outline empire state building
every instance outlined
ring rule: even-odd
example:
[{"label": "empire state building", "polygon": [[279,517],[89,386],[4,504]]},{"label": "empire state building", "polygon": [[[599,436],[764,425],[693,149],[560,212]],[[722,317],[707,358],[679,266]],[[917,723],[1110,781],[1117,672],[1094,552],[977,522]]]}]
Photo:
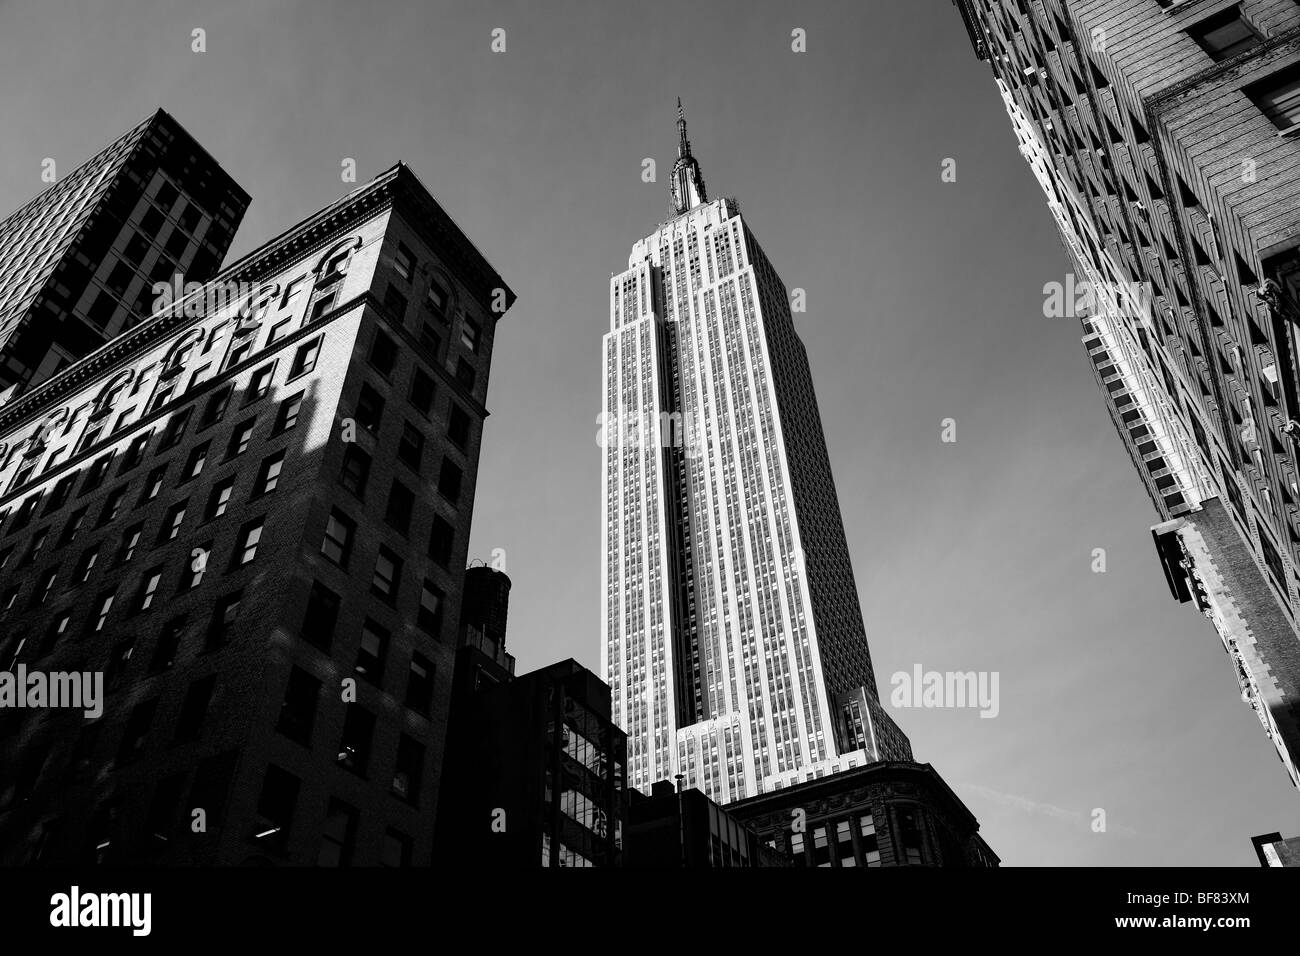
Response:
[{"label": "empire state building", "polygon": [[671,216],[633,246],[626,270],[610,279],[610,327],[603,340],[603,556],[602,671],[612,690],[614,721],[628,733],[628,782],[643,790],[674,776],[725,803],[879,760],[911,760],[910,744],[880,704],[806,352],[795,328],[785,287],[731,198],[709,200],[678,101],[678,154],[671,171]]}]

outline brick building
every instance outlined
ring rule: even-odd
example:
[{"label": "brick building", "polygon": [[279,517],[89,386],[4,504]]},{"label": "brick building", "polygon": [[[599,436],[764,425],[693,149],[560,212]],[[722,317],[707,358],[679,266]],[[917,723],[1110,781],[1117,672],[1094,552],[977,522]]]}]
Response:
[{"label": "brick building", "polygon": [[124,332],[0,410],[0,668],[104,673],[104,715],[93,721],[70,709],[14,709],[0,714],[0,861],[5,863],[290,864],[426,864],[429,859],[495,323],[515,297],[407,167],[399,164],[227,267],[201,291]]},{"label": "brick building", "polygon": [[862,866],[893,866],[996,867],[1000,861],[980,835],[977,820],[929,764],[886,761],[809,779],[756,797],[729,804],[726,809],[733,817],[757,830],[760,843],[798,866],[835,867]]},{"label": "brick building", "polygon": [[177,274],[197,283],[212,278],[221,264],[249,202],[249,196],[168,113],[161,109],[65,176],[53,168],[56,183],[0,222],[0,405],[107,342],[151,312],[153,283],[172,282]]}]

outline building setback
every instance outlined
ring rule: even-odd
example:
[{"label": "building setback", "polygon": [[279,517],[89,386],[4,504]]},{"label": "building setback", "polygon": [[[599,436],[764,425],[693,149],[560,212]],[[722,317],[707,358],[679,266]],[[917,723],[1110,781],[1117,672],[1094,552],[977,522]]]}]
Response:
[{"label": "building setback", "polygon": [[1094,291],[1080,310],[1087,350],[1110,414],[1161,519],[1153,530],[1172,593],[1210,618],[1234,666],[1243,698],[1253,707],[1293,784],[1300,787],[1300,577],[1300,487],[1296,451],[1300,427],[1296,323],[1300,321],[1300,38],[1300,7],[1291,0],[1031,0],[955,0],[978,56],[989,64],[1024,155],[1042,187],[1079,277]]},{"label": "building setback", "polygon": [[288,864],[425,865],[429,863],[495,323],[515,296],[407,167],[399,164],[231,265],[198,295],[136,325],[0,410],[0,668],[105,673],[106,703],[98,721],[69,710],[8,709],[0,718],[0,860],[6,863]]},{"label": "building setback", "polygon": [[250,197],[170,115],[161,109],[0,222],[0,406],[98,348],[151,313],[154,283],[208,280],[217,272],[247,207]]},{"label": "building setback", "polygon": [[909,762],[882,762],[823,776],[816,776],[766,794],[728,805],[727,810],[736,819],[756,830],[762,846],[796,866],[834,867],[923,866],[966,867],[996,867],[1000,861],[978,833],[979,823],[929,764]]},{"label": "building setback", "polygon": [[793,323],[787,291],[732,199],[708,200],[678,104],[678,156],[672,171],[672,217],[632,248],[627,270],[610,279],[610,328],[603,338],[603,423],[602,672],[612,690],[615,721],[628,733],[629,784],[643,791],[677,774],[720,804],[763,792],[810,767],[830,771],[882,759],[911,759],[910,743],[880,704],[807,356]]}]

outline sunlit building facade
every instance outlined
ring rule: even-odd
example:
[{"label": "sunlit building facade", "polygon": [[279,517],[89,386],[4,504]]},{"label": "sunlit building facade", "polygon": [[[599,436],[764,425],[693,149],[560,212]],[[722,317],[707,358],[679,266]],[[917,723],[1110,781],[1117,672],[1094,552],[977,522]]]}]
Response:
[{"label": "sunlit building facade", "polygon": [[989,65],[1023,154],[1043,189],[1084,294],[1069,297],[1106,407],[1161,519],[1153,532],[1171,592],[1209,617],[1232,663],[1243,699],[1253,708],[1293,784],[1300,786],[1300,487],[1296,443],[1300,438],[1300,367],[1297,350],[1300,289],[1300,6],[1290,0],[954,0],[978,57]]}]

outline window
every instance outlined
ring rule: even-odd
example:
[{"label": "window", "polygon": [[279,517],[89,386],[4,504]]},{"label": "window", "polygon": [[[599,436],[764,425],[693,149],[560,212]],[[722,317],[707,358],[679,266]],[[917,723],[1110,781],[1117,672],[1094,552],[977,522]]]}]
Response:
[{"label": "window", "polygon": [[404,703],[406,707],[421,714],[428,714],[433,688],[434,664],[418,652],[412,655],[408,675],[408,680]]},{"label": "window", "polygon": [[453,503],[459,501],[462,479],[462,471],[450,458],[444,458],[441,467],[438,483],[438,490],[446,499]]},{"label": "window", "polygon": [[413,276],[416,262],[414,254],[404,243],[399,242],[397,247],[394,264],[397,272],[402,278],[409,281]]},{"label": "window", "polygon": [[75,566],[72,579],[74,583],[81,584],[87,581],[97,561],[99,553],[99,545],[88,548],[84,551]]},{"label": "window", "polygon": [[62,507],[70,498],[72,489],[77,477],[76,472],[65,476],[56,483],[49,496],[42,515],[48,515]]},{"label": "window", "polygon": [[346,568],[349,559],[355,523],[337,509],[333,509],[328,517],[321,547],[321,553],[328,559],[341,567]]},{"label": "window", "polygon": [[223,370],[228,370],[241,363],[246,359],[251,352],[253,344],[252,339],[245,339],[245,340],[233,342],[223,367]]},{"label": "window", "polygon": [[58,574],[58,567],[47,569],[38,579],[35,587],[32,592],[30,604],[34,607],[44,603],[52,590]]},{"label": "window", "polygon": [[377,686],[381,685],[383,674],[383,662],[390,633],[367,618],[364,624],[354,670],[360,675]]},{"label": "window", "polygon": [[131,636],[125,640],[117,643],[114,647],[110,656],[108,669],[105,675],[106,684],[111,688],[116,688],[127,668],[134,649],[135,637]]},{"label": "window", "polygon": [[461,333],[461,339],[462,343],[470,352],[474,353],[478,352],[481,337],[481,331],[479,325],[465,317],[462,322]]},{"label": "window", "polygon": [[421,468],[424,443],[424,437],[422,433],[408,422],[404,422],[402,431],[397,450],[397,458],[418,474]]},{"label": "window", "polygon": [[372,577],[371,592],[391,604],[395,602],[400,582],[402,567],[402,562],[391,550],[381,546],[378,553]]},{"label": "window", "polygon": [[288,330],[291,323],[291,319],[286,319],[272,325],[268,331],[265,346],[268,346],[283,337]]},{"label": "window", "polygon": [[345,448],[339,482],[344,488],[360,499],[364,499],[364,495],[371,464],[371,457],[354,443],[349,443]]},{"label": "window", "polygon": [[322,338],[318,337],[299,346],[295,354],[290,371],[290,378],[309,373],[314,370],[321,346]]},{"label": "window", "polygon": [[175,663],[178,653],[185,627],[186,617],[183,615],[170,619],[162,628],[150,665],[150,670],[156,672],[168,669]]},{"label": "window", "polygon": [[476,373],[472,365],[463,358],[459,358],[457,364],[456,373],[455,373],[457,381],[468,391],[472,392],[474,388],[476,379]]},{"label": "window", "polygon": [[210,649],[214,649],[226,643],[233,635],[233,627],[237,619],[242,595],[242,591],[237,591],[219,600],[210,619],[207,635],[207,644]]},{"label": "window", "polygon": [[414,493],[396,479],[392,483],[387,504],[385,518],[386,523],[395,530],[404,535],[408,533],[415,500]]},{"label": "window", "polygon": [[922,845],[923,840],[918,818],[918,811],[908,809],[899,811],[900,832],[902,853],[905,864],[920,864],[924,862]]},{"label": "window", "polygon": [[142,751],[158,702],[156,697],[139,704],[131,710],[119,747],[116,760],[117,764],[124,764],[135,758]]},{"label": "window", "polygon": [[376,329],[369,356],[369,363],[386,378],[390,376],[395,366],[397,357],[397,347],[393,339],[380,329]]},{"label": "window", "polygon": [[113,456],[111,452],[97,459],[87,470],[81,488],[82,495],[98,488],[102,483],[109,469]]},{"label": "window", "polygon": [[261,465],[254,491],[254,497],[267,494],[275,490],[281,473],[286,452],[280,451],[264,459]]},{"label": "window", "polygon": [[87,507],[82,507],[73,512],[64,528],[59,540],[58,544],[59,548],[72,542],[83,526],[87,510]]},{"label": "window", "polygon": [[188,424],[194,408],[190,406],[172,415],[164,429],[160,440],[159,451],[165,450],[177,444],[181,439]]},{"label": "window", "polygon": [[333,308],[337,300],[338,292],[338,286],[321,290],[317,292],[312,300],[304,325],[308,325],[319,320]]},{"label": "window", "polygon": [[441,319],[446,320],[447,310],[449,302],[449,291],[439,281],[435,280],[431,282],[426,298],[426,301],[430,309]]},{"label": "window", "polygon": [[1261,44],[1261,39],[1243,17],[1239,4],[1222,11],[1190,27],[1188,32],[1215,62],[1222,62]]},{"label": "window", "polygon": [[237,425],[232,434],[227,450],[227,459],[233,458],[244,453],[249,447],[255,424],[255,418],[250,418]]},{"label": "window", "polygon": [[198,738],[215,688],[216,675],[208,675],[192,683],[188,689],[180,710],[174,738],[175,743],[189,742]]},{"label": "window", "polygon": [[447,432],[449,438],[458,448],[465,449],[468,441],[471,421],[469,415],[460,407],[453,403],[450,409]]},{"label": "window", "polygon": [[197,478],[201,473],[207,460],[209,442],[204,442],[193,449],[188,457],[178,484]]},{"label": "window", "polygon": [[348,867],[351,862],[354,838],[357,827],[359,814],[355,808],[331,796],[322,829],[321,840],[317,855],[317,867]]},{"label": "window", "polygon": [[389,284],[382,299],[384,305],[400,323],[404,323],[409,301],[394,285]]},{"label": "window", "polygon": [[369,384],[362,384],[355,412],[356,422],[372,434],[377,434],[379,430],[385,403],[383,398]]},{"label": "window", "polygon": [[234,384],[229,383],[216,391],[210,396],[205,406],[204,412],[200,422],[200,427],[206,427],[218,423],[223,418],[233,392]]},{"label": "window", "polygon": [[308,602],[301,629],[300,636],[309,643],[327,652],[331,647],[337,623],[341,602],[339,596],[315,580],[309,594]]},{"label": "window", "polygon": [[264,525],[264,517],[258,517],[244,524],[241,528],[235,549],[232,555],[232,567],[239,567],[252,562],[256,556]]},{"label": "window", "polygon": [[396,764],[391,789],[394,794],[413,805],[417,805],[420,792],[424,758],[424,747],[408,735],[404,733],[400,735]]},{"label": "window", "polygon": [[153,500],[157,497],[163,486],[167,465],[161,465],[150,472],[146,480],[139,503],[141,505]]},{"label": "window", "polygon": [[26,527],[32,517],[41,498],[41,493],[37,492],[26,499],[15,512],[14,518],[7,533],[12,533]]},{"label": "window", "polygon": [[125,453],[118,471],[120,476],[138,465],[143,460],[151,434],[145,433],[132,440]]},{"label": "window", "polygon": [[417,368],[414,373],[412,384],[408,398],[410,404],[427,417],[430,413],[436,392],[436,388],[433,379],[421,370]]},{"label": "window", "polygon": [[281,310],[288,308],[292,300],[304,289],[307,276],[301,276],[287,283],[280,305]]},{"label": "window", "polygon": [[149,609],[152,605],[161,579],[163,568],[157,567],[145,572],[137,595],[135,611],[142,612]]},{"label": "window", "polygon": [[1300,124],[1300,64],[1295,64],[1263,80],[1245,87],[1243,91],[1272,122],[1281,131],[1288,131]]},{"label": "window", "polygon": [[72,619],[68,612],[54,616],[47,632],[38,656],[43,656],[53,651],[61,639],[67,632]]},{"label": "window", "polygon": [[205,521],[214,519],[221,516],[225,513],[232,496],[236,479],[235,475],[231,475],[213,487],[209,495],[205,509],[204,516]]},{"label": "window", "polygon": [[160,529],[157,541],[161,544],[177,538],[183,523],[189,499],[182,499],[171,506],[167,511]]},{"label": "window", "polygon": [[348,705],[336,760],[340,766],[359,774],[364,775],[368,763],[375,720],[374,716],[354,703]]},{"label": "window", "polygon": [[129,562],[132,558],[141,538],[144,527],[143,523],[137,523],[125,531],[122,538],[122,543],[116,557],[116,564],[120,566]]},{"label": "window", "polygon": [[26,551],[19,567],[27,566],[33,563],[40,552],[48,536],[48,528],[42,528],[33,533]]},{"label": "window", "polygon": [[381,865],[387,867],[408,867],[410,863],[412,841],[409,837],[389,827],[386,832],[381,854]]},{"label": "window", "polygon": [[423,583],[420,604],[417,614],[417,624],[420,629],[433,636],[439,636],[443,595],[442,590],[426,579]]},{"label": "window", "polygon": [[310,740],[321,684],[320,680],[295,665],[291,671],[276,728],[278,732],[305,746],[310,746]]},{"label": "window", "polygon": [[274,372],[274,361],[256,371],[251,378],[245,403],[253,402],[264,397],[269,393]]},{"label": "window", "polygon": [[257,811],[263,822],[251,836],[264,844],[278,848],[284,848],[295,810],[300,786],[299,778],[271,763],[267,769],[258,803]]},{"label": "window", "polygon": [[445,568],[449,566],[454,542],[454,529],[452,525],[439,515],[434,516],[428,547],[428,556],[439,565]]},{"label": "window", "polygon": [[200,586],[204,577],[214,543],[213,541],[209,541],[191,550],[187,566],[178,586],[178,593],[190,591]]},{"label": "window", "polygon": [[272,434],[279,434],[295,427],[302,404],[302,392],[282,400],[280,405]]},{"label": "window", "polygon": [[128,490],[128,485],[122,485],[109,494],[101,511],[96,525],[101,527],[115,520],[120,514],[122,505]]}]

